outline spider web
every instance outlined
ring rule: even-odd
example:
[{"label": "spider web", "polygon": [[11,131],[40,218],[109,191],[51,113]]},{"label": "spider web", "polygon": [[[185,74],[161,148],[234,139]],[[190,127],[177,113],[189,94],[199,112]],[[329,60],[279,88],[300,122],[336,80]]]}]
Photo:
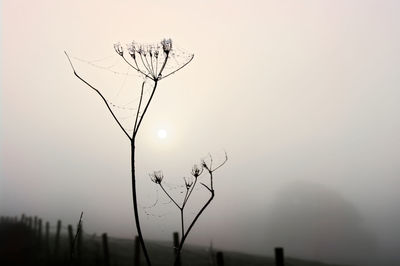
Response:
[{"label": "spider web", "polygon": [[[137,113],[140,118],[145,105],[149,99],[154,85],[154,81],[146,77],[141,73],[134,69],[116,52],[107,56],[88,60],[73,55],[69,57],[78,74],[101,93],[106,100],[110,108],[122,126],[129,135],[132,135]],[[166,77],[174,73],[192,60],[193,55],[174,45],[174,49],[170,51],[162,76]],[[142,84],[144,84],[143,89],[143,96],[141,108],[138,113],[138,107],[140,99]],[[125,51],[125,59],[133,65],[132,58],[129,58],[129,54]],[[161,63],[165,58],[166,54],[162,53],[158,59]],[[143,65],[142,68],[145,72]]]}]

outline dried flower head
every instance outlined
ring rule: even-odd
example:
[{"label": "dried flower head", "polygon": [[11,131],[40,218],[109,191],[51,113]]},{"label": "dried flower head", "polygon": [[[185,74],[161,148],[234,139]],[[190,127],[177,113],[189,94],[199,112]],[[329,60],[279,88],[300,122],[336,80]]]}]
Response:
[{"label": "dried flower head", "polygon": [[197,167],[199,166],[195,164],[192,168],[191,174],[196,178],[201,175],[202,171],[203,171],[203,167],[199,168],[201,167]]},{"label": "dried flower head", "polygon": [[150,177],[153,182],[157,184],[161,184],[162,181],[164,177],[162,171],[155,171],[151,174],[149,174]]},{"label": "dried flower head", "polygon": [[184,177],[184,181],[185,183],[186,189],[190,189],[190,188],[193,184],[193,179],[188,177]]},{"label": "dried flower head", "polygon": [[158,81],[176,72],[184,67],[193,59],[194,55],[186,52],[178,48],[172,48],[172,39],[163,39],[162,41],[154,44],[139,44],[134,41],[127,45],[126,49],[134,64],[131,64],[124,56],[124,51],[120,43],[113,44],[115,51],[134,69],[144,76],[144,77],[152,79],[154,81]]},{"label": "dried flower head", "polygon": [[158,58],[159,54],[159,47],[157,47],[154,52],[155,59],[156,58]]},{"label": "dried flower head", "polygon": [[127,45],[127,49],[132,58],[135,59],[137,50],[135,42],[133,42]]},{"label": "dried flower head", "polygon": [[208,169],[207,162],[206,164],[205,160],[202,160],[201,163],[202,168]]},{"label": "dried flower head", "polygon": [[162,48],[163,46],[163,50],[167,55],[172,49],[172,41],[169,37],[169,39],[163,39],[161,42]]},{"label": "dried flower head", "polygon": [[115,51],[121,56],[123,56],[123,49],[120,43],[118,42],[119,43],[115,43],[114,46]]}]

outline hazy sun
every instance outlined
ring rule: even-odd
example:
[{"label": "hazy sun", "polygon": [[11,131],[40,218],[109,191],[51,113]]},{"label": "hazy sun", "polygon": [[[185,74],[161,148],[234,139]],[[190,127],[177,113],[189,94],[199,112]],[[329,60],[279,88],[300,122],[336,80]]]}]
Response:
[{"label": "hazy sun", "polygon": [[165,139],[167,136],[167,131],[164,129],[160,129],[158,132],[158,137],[161,139]]}]

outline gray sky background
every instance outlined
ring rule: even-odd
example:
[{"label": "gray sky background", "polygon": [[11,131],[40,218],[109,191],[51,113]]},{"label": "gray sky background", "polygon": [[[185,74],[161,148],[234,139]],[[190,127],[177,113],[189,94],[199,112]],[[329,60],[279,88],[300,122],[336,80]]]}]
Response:
[{"label": "gray sky background", "polygon": [[[192,165],[211,152],[216,160],[222,160],[224,148],[229,156],[229,162],[215,175],[216,198],[199,222],[188,242],[207,246],[212,240],[216,247],[261,254],[271,253],[267,232],[273,209],[282,191],[296,181],[321,185],[352,205],[362,218],[360,225],[374,235],[379,248],[377,258],[389,254],[395,260],[400,261],[395,251],[400,244],[400,190],[400,121],[399,116],[400,48],[400,2],[394,1],[114,1],[28,1],[14,0],[1,2],[1,139],[0,210],[3,215],[37,215],[54,222],[60,218],[65,223],[75,223],[83,209],[86,232],[108,233],[115,236],[133,237],[134,231],[130,184],[130,153],[128,141],[115,123],[100,98],[74,76],[63,52],[88,60],[114,56],[113,44],[119,41],[124,44],[133,41],[151,43],[171,36],[175,45],[195,54],[194,60],[184,69],[160,83],[153,103],[146,117],[138,139],[138,187],[145,239],[170,239],[171,233],[178,228],[178,213],[148,178],[148,173],[162,168],[169,184],[181,184],[181,176],[188,175]],[[100,69],[81,66],[80,72],[84,77],[86,69],[102,80],[105,76]],[[201,188],[192,203],[197,207],[207,195]],[[157,129],[167,129],[168,137],[163,140],[157,139]],[[161,202],[153,208],[142,208],[154,204],[158,194]],[[140,87],[140,79],[129,84],[136,89]]]}]

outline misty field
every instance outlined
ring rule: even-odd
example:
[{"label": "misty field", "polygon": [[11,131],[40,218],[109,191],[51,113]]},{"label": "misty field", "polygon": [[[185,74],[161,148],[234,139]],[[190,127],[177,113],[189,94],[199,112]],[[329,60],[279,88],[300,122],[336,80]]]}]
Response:
[{"label": "misty field", "polygon": [[[11,265],[105,265],[123,266],[134,265],[146,265],[145,259],[139,257],[139,263],[135,262],[135,241],[131,239],[126,239],[106,237],[107,243],[105,244],[103,235],[81,233],[78,240],[67,233],[66,227],[60,225],[60,234],[52,233],[44,228],[38,219],[27,218],[22,222],[16,218],[2,217],[0,227],[0,265],[6,266]],[[278,265],[272,257],[252,255],[238,252],[222,251],[213,248],[188,245],[183,251],[181,265],[224,265],[237,266],[241,265],[252,266],[269,266]],[[174,261],[174,250],[172,241],[147,241],[149,250],[155,265],[172,265]],[[287,257],[284,265],[293,266],[333,266],[333,265]],[[223,254],[223,262],[217,260],[217,253]],[[71,238],[73,243],[71,247]]]}]

